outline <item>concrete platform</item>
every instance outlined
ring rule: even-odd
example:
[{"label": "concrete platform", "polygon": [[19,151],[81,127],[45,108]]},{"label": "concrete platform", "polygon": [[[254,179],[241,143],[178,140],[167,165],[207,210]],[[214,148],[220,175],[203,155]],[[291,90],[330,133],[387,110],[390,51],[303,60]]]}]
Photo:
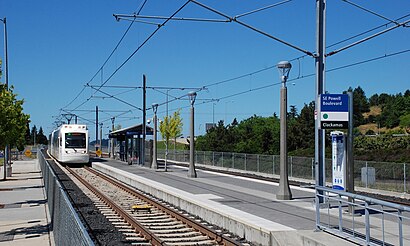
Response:
[{"label": "concrete platform", "polygon": [[29,246],[53,245],[52,234],[49,230],[49,220],[47,206],[47,202],[40,168],[35,159],[24,161],[13,161],[12,168],[12,176],[7,178],[6,182],[3,179],[3,168],[1,168],[0,181],[0,245],[31,245]]},{"label": "concrete platform", "polygon": [[92,167],[175,205],[212,223],[222,227],[258,245],[358,245],[348,240],[334,236],[322,231],[315,232],[315,210],[313,206],[314,190],[292,186],[293,201],[276,201],[276,195],[277,184],[269,182],[231,176],[214,172],[197,170],[198,178],[187,178],[187,169],[170,165],[167,172],[129,164],[115,160],[105,159],[100,162],[93,162]]}]

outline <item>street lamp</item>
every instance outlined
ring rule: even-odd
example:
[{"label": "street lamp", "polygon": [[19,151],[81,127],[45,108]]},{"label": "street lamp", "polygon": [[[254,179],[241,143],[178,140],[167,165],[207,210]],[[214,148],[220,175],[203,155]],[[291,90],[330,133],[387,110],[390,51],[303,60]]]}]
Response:
[{"label": "street lamp", "polygon": [[291,190],[290,190],[288,178],[288,165],[287,142],[287,91],[286,82],[288,78],[289,73],[292,67],[290,62],[286,61],[280,61],[277,65],[281,78],[282,84],[280,95],[281,104],[280,105],[280,179],[278,191],[275,197],[279,200],[291,200],[292,198]]},{"label": "street lamp", "polygon": [[[102,153],[102,149],[103,151],[102,146],[102,139],[103,137],[102,132],[103,128],[103,124],[101,121],[100,126],[100,147],[101,153]],[[102,156],[102,154],[101,154],[101,158]]]},{"label": "street lamp", "polygon": [[[151,168],[156,169],[158,168],[157,161],[157,113],[158,105],[159,104],[155,103],[151,105],[154,113],[154,120],[153,118],[154,124],[154,131],[153,152],[153,159]],[[165,172],[166,170],[166,165],[165,167]]]},{"label": "street lamp", "polygon": [[190,92],[188,95],[190,101],[191,107],[191,117],[190,136],[190,160],[188,173],[188,177],[192,178],[196,178],[197,176],[195,169],[195,163],[194,136],[194,105],[197,94],[196,92]]}]

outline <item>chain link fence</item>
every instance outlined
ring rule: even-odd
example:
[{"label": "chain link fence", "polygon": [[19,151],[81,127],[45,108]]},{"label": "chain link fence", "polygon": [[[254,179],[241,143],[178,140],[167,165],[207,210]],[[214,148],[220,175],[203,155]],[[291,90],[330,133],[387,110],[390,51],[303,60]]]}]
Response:
[{"label": "chain link fence", "polygon": [[61,185],[57,179],[55,174],[47,162],[42,152],[43,151],[37,151],[37,158],[40,165],[44,181],[48,204],[48,207],[51,220],[51,229],[53,233],[55,245],[94,245],[94,244],[71,204]]},{"label": "chain link fence", "polygon": [[[378,162],[370,161],[362,161],[354,160],[354,174],[355,186],[396,192],[409,193],[409,186],[410,168],[407,163]],[[195,153],[196,163],[206,165],[224,168],[229,168],[252,172],[275,175],[280,175],[280,155],[268,155],[250,154],[226,152],[196,151]],[[307,182],[314,183],[315,179],[315,167],[314,158],[304,157],[288,156],[288,171],[289,178],[294,178],[303,179]],[[168,154],[168,160],[183,162],[189,162],[189,150],[170,150]],[[325,159],[326,182],[332,182],[332,159]],[[165,150],[157,149],[158,157],[165,159]]]}]

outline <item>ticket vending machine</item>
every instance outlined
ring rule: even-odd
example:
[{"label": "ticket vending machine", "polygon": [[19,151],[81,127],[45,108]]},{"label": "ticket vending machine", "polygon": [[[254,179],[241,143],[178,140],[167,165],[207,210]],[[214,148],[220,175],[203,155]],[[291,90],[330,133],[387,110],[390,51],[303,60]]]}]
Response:
[{"label": "ticket vending machine", "polygon": [[340,131],[333,131],[330,133],[332,141],[332,188],[339,190],[346,190],[346,143],[345,134]]}]

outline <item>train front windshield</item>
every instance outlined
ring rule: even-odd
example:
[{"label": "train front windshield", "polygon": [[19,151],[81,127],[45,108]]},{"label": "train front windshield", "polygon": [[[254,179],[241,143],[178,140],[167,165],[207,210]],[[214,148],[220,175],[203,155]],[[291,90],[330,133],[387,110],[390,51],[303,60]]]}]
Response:
[{"label": "train front windshield", "polygon": [[86,148],[86,134],[84,133],[66,133],[65,136],[65,147],[68,148]]}]

